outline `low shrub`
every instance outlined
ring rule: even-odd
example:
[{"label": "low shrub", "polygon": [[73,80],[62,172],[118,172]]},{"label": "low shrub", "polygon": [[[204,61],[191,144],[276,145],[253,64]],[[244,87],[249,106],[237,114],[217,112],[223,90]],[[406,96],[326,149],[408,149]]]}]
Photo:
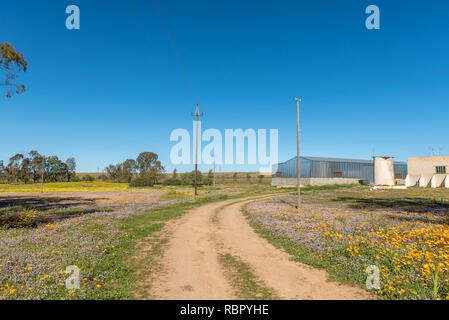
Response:
[{"label": "low shrub", "polygon": [[[190,171],[192,172],[187,172],[182,175],[181,180],[183,185],[192,185],[192,187],[195,183],[195,171]],[[199,186],[202,185],[211,185],[212,183],[212,178],[208,177],[204,177],[200,171],[198,169],[197,179],[197,183]]]},{"label": "low shrub", "polygon": [[82,181],[91,182],[95,180],[93,176],[87,175],[85,175],[81,177],[81,179]]},{"label": "low shrub", "polygon": [[140,177],[131,181],[130,186],[133,187],[149,187],[154,186],[154,179],[148,178],[144,178]]},{"label": "low shrub", "polygon": [[179,179],[175,178],[169,178],[165,179],[162,183],[164,185],[181,185],[182,183],[183,182]]},{"label": "low shrub", "polygon": [[104,174],[97,176],[97,177],[96,179],[100,181],[107,181],[108,179],[109,178],[105,175]]}]

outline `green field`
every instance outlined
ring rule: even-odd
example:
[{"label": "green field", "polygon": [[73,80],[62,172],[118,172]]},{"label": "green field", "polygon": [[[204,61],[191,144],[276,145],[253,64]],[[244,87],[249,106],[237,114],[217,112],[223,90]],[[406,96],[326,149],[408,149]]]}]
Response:
[{"label": "green field", "polygon": [[[91,182],[82,181],[80,182],[62,182],[44,183],[43,188],[43,192],[86,192],[119,191],[130,190],[129,183],[121,183],[95,180]],[[217,187],[220,185],[232,186],[233,185],[264,185],[271,184],[271,176],[266,176],[260,181],[255,173],[250,174],[250,178],[248,179],[245,173],[238,173],[237,177],[235,180],[232,173],[217,173],[216,180]],[[0,193],[22,193],[41,192],[41,185],[39,182],[34,184],[0,184]],[[173,187],[157,185],[153,187],[140,187],[137,189],[145,189],[149,190],[156,189],[173,189]],[[176,186],[176,189],[191,189],[193,186]],[[212,186],[201,186],[200,189],[209,190],[213,188]],[[172,174],[165,174],[164,178],[170,177]],[[94,175],[92,174],[78,174],[81,175]]]},{"label": "green field", "polygon": [[[94,181],[92,182],[66,182],[44,183],[43,190],[45,192],[65,192],[88,191],[98,192],[103,191],[113,191],[128,190],[128,183],[118,183],[98,181]],[[16,193],[41,192],[41,184],[0,184],[0,193]]]}]

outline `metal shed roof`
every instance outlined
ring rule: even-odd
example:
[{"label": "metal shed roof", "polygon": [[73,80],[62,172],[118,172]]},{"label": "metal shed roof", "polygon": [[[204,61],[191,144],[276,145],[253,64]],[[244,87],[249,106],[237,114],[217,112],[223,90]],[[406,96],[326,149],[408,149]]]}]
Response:
[{"label": "metal shed roof", "polygon": [[[320,157],[300,156],[300,158],[302,158],[313,161],[317,161],[336,162],[353,162],[369,164],[373,164],[373,160],[350,159],[344,158],[336,158]],[[400,162],[394,161],[394,164],[402,164],[406,165],[408,163],[404,162]],[[287,161],[291,161],[297,158],[296,156]]]}]

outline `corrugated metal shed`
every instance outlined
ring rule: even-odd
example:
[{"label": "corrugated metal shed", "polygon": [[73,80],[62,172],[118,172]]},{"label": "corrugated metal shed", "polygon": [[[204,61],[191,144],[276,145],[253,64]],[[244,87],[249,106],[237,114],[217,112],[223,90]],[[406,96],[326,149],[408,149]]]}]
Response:
[{"label": "corrugated metal shed", "polygon": [[[300,159],[301,173],[301,177],[306,178],[335,178],[339,177],[344,178],[353,178],[362,180],[366,183],[373,183],[374,179],[373,174],[373,160],[348,159],[336,158],[315,157],[301,156]],[[287,161],[273,166],[273,177],[296,177],[297,173],[296,166],[296,157],[295,157]],[[404,162],[394,162],[395,177],[405,179],[407,172],[407,164]]]}]

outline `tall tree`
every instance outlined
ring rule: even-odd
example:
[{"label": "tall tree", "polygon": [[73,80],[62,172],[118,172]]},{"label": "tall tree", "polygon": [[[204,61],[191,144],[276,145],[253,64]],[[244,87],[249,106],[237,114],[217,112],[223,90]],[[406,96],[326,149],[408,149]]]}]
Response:
[{"label": "tall tree", "polygon": [[33,178],[33,182],[35,183],[39,181],[40,174],[43,168],[42,167],[42,155],[39,154],[38,151],[33,150],[29,152],[29,157],[31,161],[30,164],[31,169]]},{"label": "tall tree", "polygon": [[105,168],[105,172],[106,172],[110,180],[118,182],[119,178],[119,169],[118,171],[119,164],[115,165],[113,165],[111,164]]},{"label": "tall tree", "polygon": [[5,78],[4,82],[0,82],[0,86],[6,87],[5,95],[7,98],[11,97],[13,93],[19,94],[25,92],[26,88],[24,84],[19,84],[15,81],[21,71],[26,72],[28,67],[28,64],[23,54],[16,51],[12,45],[7,42],[3,43],[0,43],[0,71],[3,71],[5,74]]},{"label": "tall tree", "polygon": [[19,179],[24,183],[28,183],[31,179],[32,181],[31,163],[31,159],[27,157],[24,157],[21,162],[20,167],[20,174]]},{"label": "tall tree", "polygon": [[20,153],[17,153],[9,159],[9,162],[7,166],[7,178],[9,183],[18,182],[20,181],[21,171],[20,173],[21,167],[21,163],[24,158],[24,155]]},{"label": "tall tree", "polygon": [[141,177],[151,178],[155,184],[157,183],[160,178],[161,173],[165,170],[160,161],[158,161],[158,155],[152,152],[141,152],[137,158],[137,167],[139,171]]},{"label": "tall tree", "polygon": [[2,183],[6,180],[5,169],[3,160],[0,160],[0,182],[2,182]]},{"label": "tall tree", "polygon": [[67,159],[65,163],[67,167],[67,181],[70,182],[72,177],[74,177],[76,173],[76,162],[74,157],[71,157]]},{"label": "tall tree", "polygon": [[137,162],[133,159],[128,159],[124,161],[122,165],[122,169],[121,180],[130,183],[133,177],[136,172],[137,168]]},{"label": "tall tree", "polygon": [[45,180],[52,181],[50,182],[64,181],[67,176],[68,169],[67,164],[63,162],[56,156],[45,157]]},{"label": "tall tree", "polygon": [[141,152],[137,158],[137,163],[138,169],[141,174],[142,175],[150,171],[150,170],[158,159],[158,155],[152,152]]}]

